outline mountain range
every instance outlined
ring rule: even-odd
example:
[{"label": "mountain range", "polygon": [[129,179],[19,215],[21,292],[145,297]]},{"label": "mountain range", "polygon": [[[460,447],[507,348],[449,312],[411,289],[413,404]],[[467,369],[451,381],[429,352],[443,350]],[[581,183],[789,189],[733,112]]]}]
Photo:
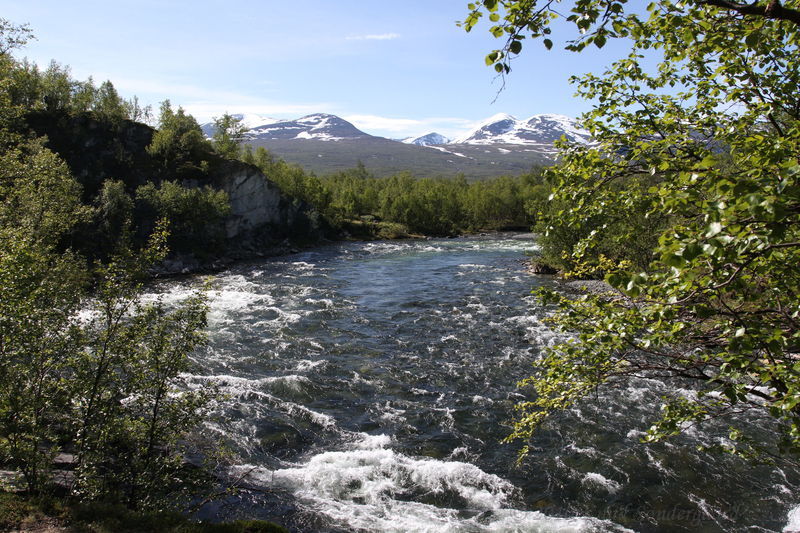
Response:
[{"label": "mountain range", "polygon": [[[374,174],[384,176],[407,170],[420,177],[464,174],[469,180],[506,174],[511,175],[527,172],[533,167],[551,165],[557,153],[552,143],[563,136],[573,142],[587,144],[592,142],[588,133],[580,127],[576,120],[562,115],[543,114],[520,120],[510,115],[500,114],[492,116],[458,139],[451,140],[437,133],[431,133],[418,137],[396,140],[370,135],[358,129],[351,123],[335,115],[316,113],[292,120],[272,118],[254,114],[235,115],[248,129],[245,142],[255,147],[262,146],[287,161],[319,174],[324,174],[354,167],[360,160]],[[214,132],[213,122],[200,125],[209,138]]]}]

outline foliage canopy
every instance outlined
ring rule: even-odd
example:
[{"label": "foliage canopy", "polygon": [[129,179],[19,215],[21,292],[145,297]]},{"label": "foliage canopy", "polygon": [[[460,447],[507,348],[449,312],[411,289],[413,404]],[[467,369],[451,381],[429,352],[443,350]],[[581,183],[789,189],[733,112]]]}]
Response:
[{"label": "foliage canopy", "polygon": [[[355,168],[320,177],[274,157],[261,146],[256,149],[246,146],[242,156],[243,160],[258,167],[288,195],[311,204],[335,226],[340,226],[354,220],[380,220],[392,226],[400,225],[407,231],[429,235],[451,235],[466,231],[529,228],[532,222],[531,213],[536,213],[548,195],[548,189],[542,182],[540,170],[535,169],[520,177],[502,177],[469,183],[464,177],[444,178],[415,178],[409,173],[400,173],[387,178],[377,178],[361,163]],[[389,232],[387,236],[402,234],[403,230]]]},{"label": "foliage canopy", "polygon": [[[562,146],[562,162],[549,172],[554,200],[562,206],[545,223],[551,231],[572,231],[581,237],[565,247],[572,265],[599,262],[598,243],[611,238],[622,245],[648,233],[655,235],[651,262],[637,270],[619,262],[603,269],[614,292],[601,296],[584,296],[575,300],[544,291],[539,294],[543,302],[559,304],[553,318],[558,326],[575,334],[574,339],[551,348],[524,384],[533,386],[536,396],[518,406],[520,414],[511,437],[527,440],[550,413],[568,407],[601,385],[638,376],[656,377],[694,386],[693,395],[667,397],[646,438],[655,440],[680,433],[685,427],[723,417],[731,427],[723,448],[745,454],[775,450],[775,443],[748,442],[744,413],[763,409],[773,416],[779,429],[779,450],[800,451],[800,121],[800,55],[800,12],[797,1],[741,3],[727,0],[653,1],[644,13],[630,9],[625,0],[525,1],[486,0],[473,3],[463,25],[469,32],[486,13],[493,24],[490,31],[506,44],[487,55],[487,62],[504,74],[526,38],[538,38],[551,49],[551,24],[562,7],[579,32],[565,47],[578,52],[591,43],[601,48],[609,38],[624,38],[631,44],[631,53],[610,65],[601,75],[588,74],[574,79],[579,95],[594,102],[594,109],[582,119],[598,143],[588,147]],[[636,211],[655,224],[636,231],[614,233],[613,222]],[[648,71],[642,59],[657,56],[657,67]]]},{"label": "foliage canopy", "polygon": [[[106,179],[96,209],[81,202],[82,189],[65,162],[25,127],[25,114],[44,109],[58,114],[85,113],[88,104],[99,119],[118,125],[129,110],[108,81],[95,90],[93,83],[75,84],[65,70],[54,64],[42,75],[35,66],[15,61],[6,53],[29,38],[28,30],[0,19],[0,464],[19,470],[30,492],[40,494],[52,486],[53,457],[64,451],[72,456],[73,476],[66,487],[80,500],[104,500],[136,507],[158,508],[180,495],[194,475],[184,466],[183,440],[198,423],[213,390],[187,390],[181,379],[190,367],[189,354],[203,343],[207,308],[202,290],[170,309],[161,302],[147,303],[141,298],[149,267],[165,258],[167,233],[164,220],[154,223],[148,244],[139,251],[132,250],[125,235],[134,205],[121,182]],[[96,219],[106,226],[102,234],[120,236],[105,263],[91,266],[73,248],[79,227]],[[167,204],[161,211],[171,214],[193,208],[210,198],[206,215],[227,210],[227,197],[203,191],[193,194],[173,185],[155,192],[153,198]]]}]

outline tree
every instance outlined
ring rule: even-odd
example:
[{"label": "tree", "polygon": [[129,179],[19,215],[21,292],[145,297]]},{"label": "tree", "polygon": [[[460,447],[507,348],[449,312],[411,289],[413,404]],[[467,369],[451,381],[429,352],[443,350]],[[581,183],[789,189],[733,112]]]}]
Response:
[{"label": "tree", "polygon": [[[204,341],[206,307],[202,290],[178,305],[147,304],[141,296],[149,268],[166,255],[164,223],[157,224],[147,247],[136,253],[121,238],[107,263],[88,269],[86,260],[69,248],[77,226],[90,222],[93,210],[81,203],[81,187],[63,160],[45,147],[46,140],[31,137],[24,118],[34,107],[58,113],[71,112],[75,87],[66,70],[54,63],[42,76],[35,67],[15,62],[6,52],[27,38],[26,28],[16,28],[0,18],[0,268],[0,463],[20,471],[31,493],[41,493],[51,486],[53,458],[60,451],[73,452],[77,457],[73,490],[80,500],[99,499],[123,502],[132,507],[157,507],[186,484],[189,473],[183,466],[182,439],[197,424],[212,391],[190,391],[180,380],[190,366],[189,353]],[[124,233],[133,205],[121,182],[106,181],[94,212],[102,231]],[[119,99],[110,84],[103,87],[106,108],[117,114]],[[80,106],[95,99],[82,96]],[[224,195],[216,204],[225,207]]]},{"label": "tree", "polygon": [[28,25],[17,25],[4,18],[0,18],[0,55],[6,56],[13,49],[21,47],[34,38],[32,31]]},{"label": "tree", "polygon": [[178,252],[191,252],[200,257],[208,257],[220,252],[224,248],[225,242],[224,218],[231,212],[227,193],[208,186],[191,188],[183,187],[176,182],[164,181],[157,187],[151,182],[136,188],[136,201],[143,215],[140,221],[142,228],[149,233],[157,224],[159,220],[168,220],[171,229],[169,243],[172,250]]},{"label": "tree", "polygon": [[126,112],[127,118],[133,121],[148,124],[152,121],[152,107],[149,105],[142,107],[137,96],[133,96],[131,99],[123,102]]},{"label": "tree", "polygon": [[134,200],[127,192],[122,181],[109,179],[104,181],[101,189],[95,201],[95,206],[90,237],[94,242],[93,249],[97,251],[100,257],[109,258],[119,249],[121,243],[129,243],[133,227]]},{"label": "tree", "polygon": [[[108,263],[94,268],[95,291],[89,292],[90,277],[83,260],[64,247],[75,225],[88,219],[92,212],[80,202],[81,190],[64,162],[34,139],[0,155],[0,461],[20,470],[30,491],[40,492],[49,486],[53,456],[65,449],[77,455],[75,493],[82,499],[118,500],[132,507],[156,506],[185,486],[191,473],[182,468],[181,438],[199,423],[203,408],[214,391],[188,391],[180,382],[190,365],[189,354],[204,341],[206,305],[201,291],[169,310],[163,303],[144,304],[141,296],[148,269],[166,255],[164,222],[156,226],[150,244],[141,252],[130,251],[122,238]],[[98,212],[102,222],[122,232],[132,204],[121,183],[108,181],[102,192]]]},{"label": "tree", "polygon": [[82,349],[70,359],[71,383],[68,389],[71,402],[69,438],[77,460],[72,491],[83,499],[99,499],[122,502],[131,508],[157,508],[166,501],[180,498],[192,475],[183,466],[181,439],[200,423],[205,406],[214,394],[213,390],[187,390],[180,377],[190,369],[189,353],[204,343],[207,308],[202,290],[170,310],[160,301],[148,304],[142,303],[141,294],[148,268],[165,257],[167,236],[162,223],[153,233],[149,244],[140,254],[123,249],[106,264],[98,267],[99,282],[93,300],[93,315],[82,328]]},{"label": "tree", "polygon": [[42,98],[45,110],[49,112],[64,112],[69,111],[73,89],[73,80],[72,80],[69,67],[62,66],[53,60],[48,67],[43,73],[42,78]]},{"label": "tree", "polygon": [[229,114],[225,113],[222,117],[214,118],[214,132],[212,140],[216,151],[223,156],[232,159],[238,159],[240,152],[240,146],[244,139],[247,128],[242,123],[241,119],[233,117]]},{"label": "tree", "polygon": [[70,402],[64,387],[69,359],[79,344],[79,333],[72,321],[81,304],[86,279],[79,261],[73,254],[56,254],[56,245],[74,225],[87,214],[80,204],[80,189],[61,160],[37,141],[6,152],[0,158],[0,456],[21,471],[30,490],[40,490],[47,481],[60,430],[64,427]]},{"label": "tree", "polygon": [[154,134],[151,144],[147,147],[147,151],[160,165],[164,176],[173,179],[196,179],[207,173],[212,146],[204,137],[201,129],[196,120],[180,107],[174,112],[168,99],[161,103],[158,131]]},{"label": "tree", "polygon": [[[580,32],[565,47],[578,52],[590,44],[601,47],[612,37],[630,41],[631,54],[613,63],[600,77],[589,74],[574,79],[580,95],[597,103],[583,121],[598,143],[588,147],[561,145],[562,162],[549,172],[554,200],[564,207],[545,221],[549,227],[575,232],[579,238],[568,248],[573,264],[599,260],[597,249],[602,239],[624,246],[641,233],[613,233],[611,222],[626,210],[641,210],[644,220],[668,221],[652,250],[653,261],[643,270],[608,261],[603,271],[615,292],[571,300],[548,290],[538,293],[543,302],[559,304],[554,323],[574,334],[574,339],[550,348],[532,376],[521,382],[534,388],[537,395],[518,406],[520,414],[510,438],[527,440],[551,412],[567,408],[600,386],[643,374],[694,386],[695,395],[667,397],[646,438],[656,440],[680,433],[685,427],[721,417],[730,424],[730,438],[720,447],[737,453],[800,451],[800,124],[800,56],[800,13],[797,2],[737,2],[725,0],[654,1],[645,14],[627,11],[625,0],[577,0],[568,3],[569,19]],[[540,38],[547,49],[552,47],[550,23],[557,17],[556,2],[485,0],[473,3],[463,26],[470,31],[486,13],[492,22],[491,32],[506,42],[485,60],[505,75],[526,37]],[[744,413],[762,409],[774,416],[780,437],[773,442],[750,441]],[[649,72],[642,61],[645,54],[659,57],[658,67]]]},{"label": "tree", "polygon": [[123,120],[128,118],[128,110],[126,104],[120,96],[111,82],[107,80],[100,85],[95,94],[93,108],[98,117],[109,123],[118,124]]}]

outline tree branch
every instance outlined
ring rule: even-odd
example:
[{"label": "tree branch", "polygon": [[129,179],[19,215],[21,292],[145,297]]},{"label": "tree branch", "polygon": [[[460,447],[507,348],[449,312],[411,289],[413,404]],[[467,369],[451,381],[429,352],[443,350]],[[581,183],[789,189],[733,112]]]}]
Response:
[{"label": "tree branch", "polygon": [[748,16],[755,16],[788,21],[800,26],[800,10],[789,8],[782,6],[779,0],[771,0],[764,5],[759,5],[755,2],[751,4],[743,4],[729,0],[699,0],[700,4],[717,7],[734,11],[740,14]]}]

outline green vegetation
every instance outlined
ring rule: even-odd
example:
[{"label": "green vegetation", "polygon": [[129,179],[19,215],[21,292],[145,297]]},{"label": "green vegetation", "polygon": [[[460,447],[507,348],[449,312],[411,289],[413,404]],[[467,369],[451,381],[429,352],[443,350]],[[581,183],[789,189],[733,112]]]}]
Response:
[{"label": "green vegetation", "polygon": [[226,194],[209,186],[190,188],[183,187],[174,181],[163,181],[157,186],[151,182],[136,188],[134,204],[139,211],[140,226],[147,231],[159,220],[164,219],[173,221],[170,228],[170,248],[189,251],[202,258],[218,256],[225,248],[224,218],[229,214],[230,208]]},{"label": "green vegetation", "polygon": [[161,175],[181,180],[194,179],[201,179],[210,169],[213,147],[205,138],[199,125],[195,119],[179,107],[177,111],[173,111],[170,101],[166,100],[161,105],[158,129],[153,136],[151,144],[147,147],[147,151],[157,163]]},{"label": "green vegetation", "polygon": [[[469,183],[463,177],[415,179],[410,173],[402,173],[386,178],[378,178],[369,173],[362,163],[355,168],[321,177],[306,172],[299,167],[275,158],[262,147],[253,150],[247,145],[242,156],[243,160],[258,167],[287,194],[312,205],[336,226],[343,227],[360,236],[370,233],[379,236],[401,235],[407,233],[431,235],[452,235],[470,231],[530,228],[533,221],[532,213],[536,213],[546,201],[550,189],[543,184],[540,170],[517,177],[504,177]],[[362,228],[365,224],[371,226],[371,230]]]},{"label": "green vegetation", "polygon": [[212,141],[217,152],[230,159],[235,159],[239,156],[244,138],[247,128],[242,124],[240,119],[235,118],[226,113],[221,117],[214,119],[214,133]]},{"label": "green vegetation", "polygon": [[[546,214],[550,255],[569,269],[600,274],[615,288],[614,294],[568,299],[549,291],[540,292],[541,301],[558,305],[553,322],[575,337],[549,349],[532,376],[521,383],[532,386],[536,395],[519,405],[520,415],[510,438],[528,440],[552,412],[567,408],[601,386],[639,376],[658,376],[695,389],[697,394],[667,396],[646,437],[652,441],[678,434],[688,427],[722,419],[731,429],[719,448],[742,454],[800,451],[800,162],[800,62],[800,13],[797,2],[654,1],[644,14],[626,9],[624,0],[579,0],[562,7],[580,34],[566,46],[577,52],[592,44],[600,48],[611,38],[625,39],[632,45],[630,54],[612,64],[603,74],[575,78],[579,93],[596,104],[583,121],[599,143],[592,147],[562,146],[562,162],[549,173],[555,207]],[[486,13],[492,23],[491,32],[506,42],[485,59],[499,72],[507,74],[526,37],[540,39],[549,50],[551,23],[558,16],[550,2],[485,0],[472,3],[464,26],[469,32]],[[776,438],[768,442],[751,440],[745,415],[754,410],[768,412],[775,419]],[[657,68],[646,69],[644,56],[659,58]]]},{"label": "green vegetation", "polygon": [[26,61],[16,62],[6,74],[8,85],[6,89],[11,104],[21,106],[25,113],[37,112],[60,113],[91,113],[99,119],[109,123],[119,124],[123,119],[141,120],[150,118],[150,108],[140,108],[137,98],[127,101],[121,98],[111,82],[107,81],[96,87],[91,77],[83,83],[72,79],[69,68],[60,65],[53,60],[44,72],[35,64]]},{"label": "green vegetation", "polygon": [[[79,197],[85,206],[83,219],[75,224],[64,238],[87,259],[107,261],[114,253],[120,242],[127,242],[137,249],[145,245],[158,220],[167,218],[171,225],[168,245],[173,253],[189,253],[203,260],[217,256],[225,249],[224,218],[230,213],[226,194],[208,185],[211,172],[241,139],[230,133],[226,144],[213,144],[205,139],[197,122],[181,108],[174,111],[169,101],[162,103],[156,131],[132,121],[151,119],[150,109],[141,107],[137,99],[123,100],[108,80],[97,87],[91,79],[84,82],[73,80],[68,69],[54,62],[44,71],[26,61],[13,61],[7,54],[4,58],[4,135],[12,137],[10,157],[24,139],[47,137],[47,141],[35,141],[61,154],[79,179],[69,181],[80,190]],[[85,145],[94,146],[92,151],[85,150]]]},{"label": "green vegetation", "polygon": [[[78,199],[74,180],[53,154],[41,148],[18,163],[37,172],[29,174],[17,173],[13,165],[0,163],[0,175],[9,187],[2,192],[0,239],[0,334],[0,462],[21,472],[27,491],[36,495],[51,489],[54,457],[63,451],[72,454],[73,477],[67,486],[71,494],[85,501],[100,500],[120,502],[132,508],[159,507],[191,487],[198,473],[183,466],[184,437],[196,426],[213,391],[186,391],[179,376],[189,368],[188,356],[204,339],[206,308],[201,292],[169,311],[161,302],[146,304],[139,299],[148,268],[166,255],[164,229],[156,228],[149,246],[139,253],[121,249],[111,261],[88,272],[82,260],[70,250],[60,251],[56,244],[85,212]],[[96,282],[90,295],[89,276]],[[91,314],[80,318],[80,309]]]},{"label": "green vegetation", "polygon": [[[191,117],[162,105],[161,129],[153,135],[150,127],[128,124],[129,118],[146,116],[136,100],[123,102],[110,83],[74,82],[67,71],[54,63],[44,72],[25,62],[17,62],[7,53],[30,37],[28,29],[0,20],[0,465],[17,473],[25,493],[0,493],[0,529],[23,527],[27,520],[66,523],[80,531],[281,531],[277,527],[257,522],[212,526],[198,525],[162,510],[179,508],[214,483],[213,470],[185,463],[187,449],[209,461],[218,461],[223,453],[215,443],[193,437],[216,392],[213,388],[188,388],[184,377],[191,369],[189,354],[204,344],[207,308],[203,288],[175,305],[143,300],[143,284],[150,279],[150,269],[165,259],[169,244],[178,249],[211,253],[223,246],[221,223],[229,208],[226,195],[209,187],[183,186],[176,180],[201,177],[216,156]],[[50,145],[72,141],[84,147],[91,129],[113,138],[96,146],[109,161],[79,166],[84,172],[80,181]],[[141,182],[134,174],[126,175],[127,181],[93,173],[98,169],[123,168],[149,144],[154,163],[143,167],[155,177]],[[53,140],[37,135],[39,127],[49,127]],[[145,132],[132,148],[123,139]],[[73,140],[74,131],[85,132]]]}]

